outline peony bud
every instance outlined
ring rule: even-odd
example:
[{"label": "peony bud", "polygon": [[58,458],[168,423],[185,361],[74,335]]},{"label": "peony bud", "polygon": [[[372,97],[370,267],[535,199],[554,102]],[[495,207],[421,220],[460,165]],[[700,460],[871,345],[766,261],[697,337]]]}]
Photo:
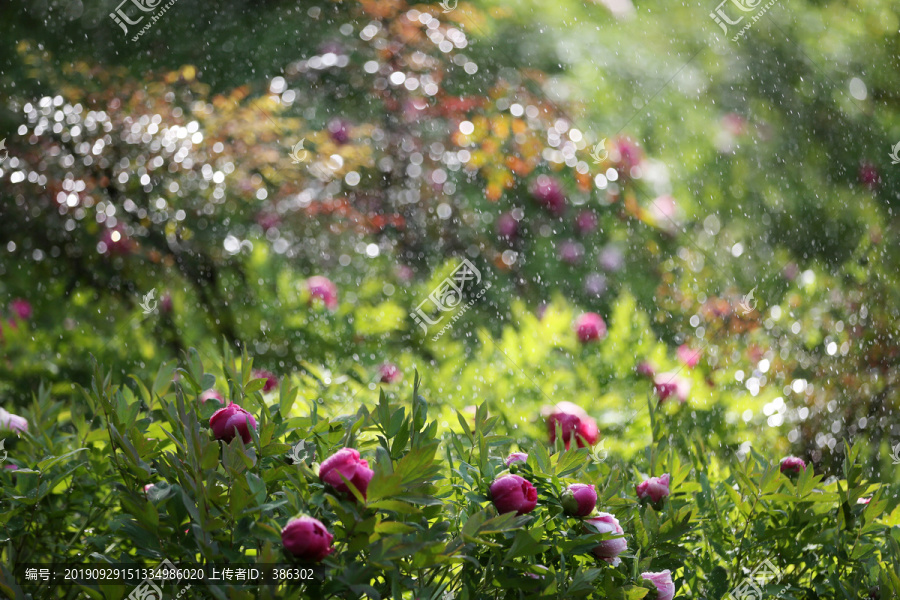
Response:
[{"label": "peony bud", "polygon": [[673,372],[668,372],[657,375],[654,379],[654,387],[659,398],[659,404],[663,404],[668,398],[673,397],[683,403],[687,400],[690,390],[690,382],[686,379]]},{"label": "peony bud", "polygon": [[341,476],[352,483],[365,499],[367,490],[374,473],[368,466],[367,461],[360,458],[359,452],[352,448],[343,448],[322,462],[319,471],[320,480],[330,486],[339,493],[352,496],[349,488]]},{"label": "peony bud", "polygon": [[335,118],[328,122],[327,128],[333,142],[339,145],[346,144],[350,139],[351,123],[345,119],[339,118]]},{"label": "peony bud", "polygon": [[655,374],[655,368],[650,362],[646,361],[642,361],[637,365],[636,369],[636,373],[640,376],[644,377],[653,378]]},{"label": "peony bud", "polygon": [[262,389],[263,393],[268,393],[277,387],[279,383],[276,375],[268,370],[259,369],[252,372],[252,377],[256,379],[266,379],[265,383]]},{"label": "peony bud", "polygon": [[536,202],[546,209],[555,216],[559,216],[565,211],[566,205],[566,199],[560,183],[554,178],[543,174],[539,175],[531,187],[531,193]]},{"label": "peony bud", "polygon": [[282,540],[284,549],[299,559],[314,562],[319,562],[334,551],[332,546],[333,536],[318,519],[307,516],[302,516],[290,520],[282,531]]},{"label": "peony bud", "polygon": [[519,463],[517,462],[526,463],[529,456],[525,453],[515,452],[509,455],[506,460],[505,463],[508,468],[510,466],[514,463]]},{"label": "peony bud", "polygon": [[501,237],[511,239],[516,237],[518,233],[518,222],[510,212],[500,214],[496,223],[496,232]]},{"label": "peony bud", "polygon": [[380,381],[383,383],[390,384],[400,379],[402,375],[398,367],[392,363],[384,363],[379,367]]},{"label": "peony bud", "polygon": [[598,223],[598,219],[593,210],[582,210],[577,216],[575,222],[575,228],[578,234],[585,235],[592,233],[596,230]]},{"label": "peony bud", "polygon": [[780,464],[780,471],[788,476],[792,476],[799,475],[806,467],[805,462],[800,458],[792,456],[788,456],[783,458]]},{"label": "peony bud", "polygon": [[677,348],[676,353],[678,360],[689,368],[694,368],[699,362],[702,353],[702,349],[692,349],[686,344],[682,344]]},{"label": "peony bud", "polygon": [[537,491],[531,483],[518,475],[505,475],[495,480],[490,487],[490,494],[495,506],[500,513],[515,512],[519,515],[531,512],[537,506]]},{"label": "peony bud", "polygon": [[216,411],[210,419],[210,426],[216,439],[229,443],[238,433],[244,443],[249,443],[252,439],[250,428],[256,429],[256,422],[253,416],[247,411],[233,403]]},{"label": "peony bud", "polygon": [[28,422],[25,418],[8,412],[0,407],[0,430],[13,431],[11,432],[21,433],[27,431],[29,426]]},{"label": "peony bud", "polygon": [[311,301],[316,300],[322,301],[329,310],[333,310],[337,308],[338,304],[338,291],[336,285],[327,278],[323,276],[313,276],[308,279],[306,283]]},{"label": "peony bud", "polygon": [[[595,556],[608,562],[614,566],[618,566],[622,561],[617,556],[627,549],[627,542],[624,537],[616,537],[618,538],[609,539],[602,541],[592,550]],[[585,523],[598,533],[609,534],[617,534],[621,536],[624,532],[615,516],[609,513],[601,512],[595,517],[585,519]]]},{"label": "peony bud", "polygon": [[224,397],[215,389],[210,389],[203,392],[199,397],[201,402],[205,402],[209,400],[215,400],[220,403],[225,403]]},{"label": "peony bud", "polygon": [[655,573],[651,572],[645,572],[641,574],[642,579],[649,581],[656,587],[657,593],[657,600],[672,600],[675,594],[675,587],[671,577],[670,569]]},{"label": "peony bud", "polygon": [[550,443],[554,445],[556,438],[556,427],[558,422],[561,430],[566,449],[568,449],[573,438],[575,438],[577,447],[592,446],[600,439],[596,421],[588,415],[584,410],[570,402],[560,402],[554,407],[547,417],[547,423]]},{"label": "peony bud", "polygon": [[596,506],[597,500],[597,495],[594,485],[576,483],[568,486],[567,490],[562,494],[561,503],[567,514],[578,517],[585,517],[591,514]]},{"label": "peony bud", "polygon": [[605,323],[600,315],[592,312],[581,314],[575,321],[574,328],[580,342],[585,343],[596,341],[606,337],[607,331]]},{"label": "peony bud", "polygon": [[660,505],[663,499],[670,495],[670,474],[664,474],[660,477],[651,477],[636,486],[637,497],[642,501],[650,500],[654,505]]},{"label": "peony bud", "polygon": [[20,320],[25,321],[31,318],[33,311],[31,304],[26,299],[16,298],[10,304],[10,311]]}]

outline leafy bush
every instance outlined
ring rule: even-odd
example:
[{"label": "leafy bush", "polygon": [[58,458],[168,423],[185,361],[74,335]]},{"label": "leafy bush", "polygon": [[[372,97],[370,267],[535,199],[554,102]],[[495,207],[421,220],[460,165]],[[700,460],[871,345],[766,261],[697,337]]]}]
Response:
[{"label": "leafy bush", "polygon": [[[785,598],[857,598],[875,587],[884,599],[900,592],[900,513],[894,488],[864,481],[856,448],[848,449],[842,477],[823,478],[808,467],[795,476],[779,472],[777,461],[753,451],[742,460],[713,451],[703,430],[649,402],[642,412],[651,425],[634,434],[643,439],[644,449],[628,459],[601,446],[564,448],[562,435],[548,445],[545,430],[521,433],[515,423],[518,408],[499,402],[482,403],[473,413],[457,410],[447,422],[434,412],[441,398],[422,389],[417,375],[401,390],[385,383],[375,403],[363,403],[346,415],[311,376],[283,377],[278,388],[264,395],[265,379],[253,377],[252,359],[225,354],[220,369],[207,370],[199,353],[191,349],[180,364],[163,364],[153,382],[133,378],[126,387],[97,366],[90,388],[79,389],[83,401],[65,406],[40,389],[26,412],[30,431],[8,440],[10,458],[20,469],[3,473],[1,521],[6,535],[2,589],[11,598],[26,598],[27,583],[12,574],[23,563],[129,562],[199,564],[298,562],[282,548],[282,529],[300,513],[318,519],[334,537],[332,552],[313,566],[315,581],[281,587],[212,583],[203,592],[213,598],[544,598],[577,597],[653,598],[655,588],[639,574],[670,570],[681,596],[722,597],[742,584],[759,565],[768,564],[779,574],[764,590]],[[563,492],[572,483],[592,484],[598,493],[597,510],[614,516],[622,526],[626,547],[617,566],[591,553],[598,546],[616,539],[567,514]],[[357,448],[375,472],[370,480],[341,493],[317,477],[317,466],[343,447]],[[246,444],[238,434],[228,443],[215,440],[208,419],[222,405],[199,397],[211,387],[256,417]],[[492,502],[491,483],[511,472],[531,482],[537,490],[535,510],[500,514]],[[53,597],[121,598],[130,590],[124,585],[55,588]],[[635,489],[647,476],[669,474],[670,496],[640,501]],[[505,463],[514,449],[527,454],[525,462]]]}]

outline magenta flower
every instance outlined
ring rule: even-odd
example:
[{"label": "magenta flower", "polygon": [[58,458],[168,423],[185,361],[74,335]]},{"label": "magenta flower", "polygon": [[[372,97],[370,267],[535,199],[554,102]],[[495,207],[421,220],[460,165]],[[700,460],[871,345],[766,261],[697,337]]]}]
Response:
[{"label": "magenta flower", "polygon": [[265,383],[262,389],[263,393],[268,393],[276,388],[279,384],[277,376],[273,373],[267,370],[261,369],[252,371],[252,377],[256,379],[266,379]]},{"label": "magenta flower", "polygon": [[284,549],[299,559],[314,562],[319,562],[334,551],[332,546],[333,536],[318,519],[307,516],[303,516],[290,520],[282,531],[282,540]]},{"label": "magenta flower", "polygon": [[520,452],[512,452],[507,458],[505,462],[506,466],[508,467],[514,463],[526,463],[528,458],[528,454]]},{"label": "magenta flower", "polygon": [[655,504],[660,504],[662,500],[670,494],[670,474],[664,474],[659,477],[651,477],[636,486],[636,490],[638,498],[643,501],[648,500]]},{"label": "magenta flower", "polygon": [[496,479],[490,486],[490,495],[495,506],[500,513],[515,512],[519,515],[529,513],[536,507],[538,494],[536,488],[528,481],[518,475],[506,475]]},{"label": "magenta flower", "polygon": [[518,235],[518,222],[512,214],[508,212],[500,214],[496,223],[496,232],[500,237],[512,239]]},{"label": "magenta flower", "polygon": [[209,400],[215,400],[221,403],[225,402],[224,398],[216,389],[210,389],[203,392],[199,397],[201,402],[205,402]]},{"label": "magenta flower", "polygon": [[599,439],[599,433],[596,421],[592,418],[580,407],[570,402],[564,401],[551,408],[547,418],[547,422],[550,444],[554,444],[556,439],[556,425],[559,423],[566,449],[570,446],[572,439],[575,438],[578,447],[593,446]]},{"label": "magenta flower", "polygon": [[656,600],[672,600],[675,594],[675,587],[672,579],[670,570],[663,570],[665,571],[655,573],[651,572],[645,572],[641,574],[642,579],[649,581],[656,587],[657,592],[657,596]]},{"label": "magenta flower", "polygon": [[368,486],[375,472],[368,467],[367,461],[361,458],[359,452],[352,448],[343,448],[322,462],[319,471],[320,480],[333,488],[340,493],[352,496],[349,488],[342,477],[351,482],[365,499]]},{"label": "magenta flower", "polygon": [[690,391],[690,381],[678,375],[674,372],[667,372],[657,375],[654,379],[654,387],[659,398],[659,404],[661,404],[671,397],[674,397],[683,404],[687,399]]},{"label": "magenta flower", "polygon": [[306,283],[311,300],[320,300],[330,310],[336,309],[338,305],[338,291],[336,285],[326,277],[322,276],[313,276],[308,279]]},{"label": "magenta flower", "polygon": [[254,417],[247,411],[238,405],[233,403],[216,411],[210,419],[210,426],[216,439],[229,443],[238,434],[246,445],[252,440],[251,427],[255,429],[257,425]]},{"label": "magenta flower", "polygon": [[567,490],[562,494],[561,503],[567,514],[578,517],[585,517],[591,514],[596,506],[597,500],[597,494],[594,485],[590,484],[575,483],[568,486]]},{"label": "magenta flower", "polygon": [[326,125],[333,143],[340,145],[346,144],[350,139],[351,123],[345,119],[339,118],[334,118]]},{"label": "magenta flower", "polygon": [[10,311],[20,320],[25,321],[30,319],[33,313],[32,305],[26,299],[17,298],[10,303]]},{"label": "magenta flower", "polygon": [[591,210],[583,210],[576,215],[575,226],[576,231],[581,235],[586,235],[595,231],[598,225],[598,219],[595,212]]},{"label": "magenta flower", "polygon": [[639,376],[651,378],[655,377],[655,368],[650,362],[646,361],[641,361],[636,368],[636,372]]},{"label": "magenta flower", "polygon": [[574,322],[574,328],[578,338],[581,343],[587,343],[599,340],[606,337],[607,333],[607,328],[603,319],[599,314],[592,312],[581,314]]},{"label": "magenta flower", "polygon": [[28,422],[25,418],[8,412],[0,407],[0,430],[13,431],[11,432],[21,433],[27,431],[29,426]]},{"label": "magenta flower", "polygon": [[584,521],[592,529],[598,533],[607,534],[617,534],[621,536],[602,541],[593,549],[593,553],[599,558],[608,562],[614,566],[618,566],[622,561],[617,556],[627,549],[627,542],[623,536],[624,532],[615,516],[609,513],[601,512],[595,517],[589,518]]},{"label": "magenta flower", "polygon": [[560,260],[570,265],[574,265],[578,264],[582,261],[584,254],[584,245],[573,240],[564,240],[559,244],[558,255]]},{"label": "magenta flower", "polygon": [[537,177],[531,188],[531,193],[536,202],[546,209],[554,216],[559,216],[565,211],[566,205],[566,199],[561,185],[558,180],[547,175],[542,174]]},{"label": "magenta flower", "polygon": [[676,353],[678,360],[688,367],[693,368],[698,364],[702,353],[702,349],[691,349],[687,344],[682,344],[677,348]]},{"label": "magenta flower", "polygon": [[806,464],[802,459],[792,456],[788,456],[783,458],[780,464],[780,471],[786,475],[791,476],[799,475],[802,471],[806,469]]},{"label": "magenta flower", "polygon": [[384,363],[379,367],[380,381],[383,383],[390,384],[400,379],[402,375],[398,367],[392,363]]}]

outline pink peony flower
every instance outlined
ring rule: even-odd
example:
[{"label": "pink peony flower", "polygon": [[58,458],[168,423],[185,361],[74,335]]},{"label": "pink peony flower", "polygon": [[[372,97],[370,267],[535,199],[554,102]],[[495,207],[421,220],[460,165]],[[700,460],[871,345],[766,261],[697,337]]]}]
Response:
[{"label": "pink peony flower", "polygon": [[143,490],[145,494],[149,493],[149,491],[155,487],[155,485],[151,483],[147,484],[143,487]]},{"label": "pink peony flower", "polygon": [[346,144],[350,139],[351,123],[345,119],[339,118],[334,118],[326,125],[333,142],[339,145]]},{"label": "pink peony flower", "polygon": [[630,138],[626,136],[620,136],[613,140],[614,146],[612,151],[609,156],[614,162],[619,163],[619,170],[625,177],[630,177],[632,168],[639,165],[643,162],[643,153],[639,146]]},{"label": "pink peony flower", "polygon": [[673,396],[678,400],[683,403],[687,400],[690,390],[690,381],[680,376],[673,372],[665,372],[654,377],[654,387],[659,398],[659,404],[663,403],[668,399]]},{"label": "pink peony flower", "polygon": [[216,411],[210,419],[210,426],[216,439],[229,443],[238,434],[246,445],[252,440],[251,427],[255,429],[257,424],[254,417],[247,411],[233,403]]},{"label": "pink peony flower", "polygon": [[624,253],[618,246],[612,245],[608,245],[603,248],[598,257],[598,263],[603,270],[613,272],[619,271],[624,267],[625,259]]},{"label": "pink peony flower", "polygon": [[575,224],[575,229],[579,235],[587,235],[595,231],[598,225],[598,219],[596,213],[591,210],[583,210],[576,215]]},{"label": "pink peony flower", "polygon": [[650,362],[646,361],[641,361],[636,368],[636,372],[639,376],[651,378],[655,377],[655,368]]},{"label": "pink peony flower", "polygon": [[657,596],[656,600],[672,600],[675,594],[675,587],[669,569],[664,571],[655,573],[651,572],[645,572],[641,574],[642,578],[653,583],[657,590]]},{"label": "pink peony flower", "polygon": [[209,400],[215,400],[220,403],[224,403],[225,401],[224,397],[215,389],[210,389],[203,392],[199,397],[201,402],[205,402]]},{"label": "pink peony flower", "polygon": [[277,376],[273,373],[267,370],[261,369],[257,369],[252,372],[252,377],[256,379],[266,379],[265,383],[262,389],[263,393],[268,393],[278,387],[279,383]]},{"label": "pink peony flower", "polygon": [[606,337],[607,330],[605,323],[600,315],[592,312],[581,314],[575,321],[574,328],[580,342],[585,343],[596,341]]},{"label": "pink peony flower", "polygon": [[660,477],[651,477],[636,486],[637,497],[641,500],[649,500],[655,504],[659,503],[670,494],[670,474],[664,474]]},{"label": "pink peony flower", "polygon": [[575,438],[578,447],[593,446],[599,439],[598,427],[595,420],[589,416],[584,410],[570,402],[560,402],[554,407],[547,417],[547,422],[550,444],[554,444],[556,439],[556,425],[559,423],[566,449],[568,449],[573,438]]},{"label": "pink peony flower", "polygon": [[368,462],[360,457],[359,451],[352,448],[343,448],[322,462],[319,471],[320,480],[333,488],[340,493],[352,496],[349,488],[341,476],[353,484],[365,499],[368,486],[374,474],[373,470],[368,467]]},{"label": "pink peony flower", "polygon": [[323,276],[312,276],[307,281],[307,288],[309,292],[311,300],[321,300],[329,310],[333,310],[337,308],[338,304],[338,291],[336,285],[327,278]]},{"label": "pink peony flower", "polygon": [[0,407],[0,430],[4,430],[19,433],[27,431],[29,426],[28,422],[25,418],[8,412]]},{"label": "pink peony flower", "polygon": [[518,232],[518,222],[512,214],[508,212],[500,214],[496,223],[496,231],[499,236],[505,238],[513,238],[517,236]]},{"label": "pink peony flower", "polygon": [[677,349],[676,353],[678,360],[688,367],[693,368],[698,364],[702,353],[702,349],[691,349],[687,344],[682,344]]},{"label": "pink peony flower", "polygon": [[517,462],[525,463],[527,462],[528,454],[520,452],[512,452],[507,458],[505,462],[506,466],[508,467],[514,463],[519,463]]},{"label": "pink peony flower", "polygon": [[402,375],[398,367],[392,363],[384,363],[379,367],[380,381],[383,383],[390,384],[400,379]]},{"label": "pink peony flower", "polygon": [[780,471],[789,476],[798,475],[802,471],[806,469],[806,464],[802,459],[792,456],[788,456],[783,458],[780,464]]},{"label": "pink peony flower", "polygon": [[505,475],[495,480],[490,487],[490,495],[495,506],[500,513],[515,512],[519,515],[531,512],[537,506],[537,491],[531,483],[518,475]]},{"label": "pink peony flower", "polygon": [[546,209],[554,216],[559,216],[566,210],[566,199],[561,185],[558,180],[547,175],[542,174],[537,177],[531,187],[531,193],[536,202]]},{"label": "pink peony flower", "polygon": [[560,260],[570,265],[574,265],[578,264],[582,261],[584,254],[584,245],[573,240],[564,240],[559,245],[558,252],[558,256]]},{"label": "pink peony flower", "polygon": [[561,503],[565,511],[572,516],[585,517],[591,514],[596,506],[598,497],[594,485],[576,483],[568,486],[567,490],[562,494]]},{"label": "pink peony flower", "polygon": [[33,313],[32,305],[26,299],[17,298],[10,303],[10,311],[20,320],[25,321],[30,319]]},{"label": "pink peony flower", "polygon": [[333,536],[318,519],[307,516],[303,516],[290,520],[282,531],[282,540],[284,549],[296,557],[306,561],[319,562],[334,551],[332,546]]},{"label": "pink peony flower", "polygon": [[[627,549],[627,540],[623,537],[619,537],[602,541],[592,550],[595,556],[608,562],[614,566],[618,566],[622,561],[617,556]],[[609,513],[601,512],[595,517],[585,519],[585,523],[598,533],[623,535],[624,531],[621,527],[616,517]]]},{"label": "pink peony flower", "polygon": [[173,301],[171,295],[168,293],[164,293],[160,300],[160,310],[164,313],[171,313],[173,309]]},{"label": "pink peony flower", "polygon": [[871,190],[876,190],[881,181],[881,178],[877,166],[870,162],[864,162],[860,164],[858,172],[858,181]]},{"label": "pink peony flower", "polygon": [[860,497],[862,498],[858,498],[857,503],[858,504],[862,505],[866,505],[870,503],[872,498],[870,497]]}]

